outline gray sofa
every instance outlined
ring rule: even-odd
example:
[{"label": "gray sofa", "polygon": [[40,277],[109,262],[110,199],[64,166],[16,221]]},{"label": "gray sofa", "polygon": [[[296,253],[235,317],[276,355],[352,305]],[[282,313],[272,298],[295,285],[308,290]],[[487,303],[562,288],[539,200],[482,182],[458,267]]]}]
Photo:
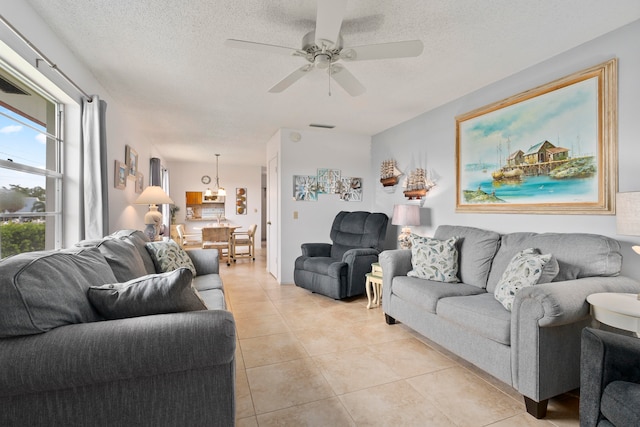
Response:
[{"label": "gray sofa", "polygon": [[[150,315],[105,321],[87,298],[88,286],[124,282],[136,277],[156,273],[154,262],[146,248],[146,238],[140,231],[124,230],[97,241],[83,241],[72,249],[26,253],[0,261],[0,409],[0,426],[167,426],[186,425],[233,426],[235,421],[235,324],[231,313],[225,309],[224,291],[218,272],[217,250],[195,250],[187,252],[198,274],[192,281],[207,306],[194,311]],[[187,276],[187,289],[191,296],[198,296],[190,288],[192,274],[180,268],[178,274]]]},{"label": "gray sofa", "polygon": [[[458,276],[461,283],[444,283],[406,276],[412,268],[412,250],[385,250],[380,256],[383,278],[382,305],[388,324],[399,321],[511,386],[524,396],[528,412],[538,418],[545,417],[548,399],[580,387],[580,343],[582,329],[591,322],[586,296],[599,292],[640,292],[640,283],[619,275],[622,261],[619,243],[612,239],[594,234],[515,233],[501,235],[495,232],[471,227],[453,226],[440,226],[434,235],[434,239],[445,240],[457,235],[459,260]],[[504,271],[515,254],[527,248],[536,248],[543,254],[551,253],[557,260],[559,272],[552,282],[519,289],[510,312],[492,294]]]}]

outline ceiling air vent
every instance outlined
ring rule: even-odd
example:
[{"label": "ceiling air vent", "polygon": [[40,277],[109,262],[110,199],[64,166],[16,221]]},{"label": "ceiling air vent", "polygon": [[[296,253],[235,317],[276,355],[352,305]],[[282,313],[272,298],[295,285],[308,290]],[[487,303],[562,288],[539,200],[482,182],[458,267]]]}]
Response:
[{"label": "ceiling air vent", "polygon": [[311,127],[320,128],[331,129],[335,128],[335,125],[322,124],[312,123],[308,126]]},{"label": "ceiling air vent", "polygon": [[16,86],[12,83],[1,76],[0,77],[0,90],[5,93],[10,94],[27,95],[31,95],[28,93]]}]

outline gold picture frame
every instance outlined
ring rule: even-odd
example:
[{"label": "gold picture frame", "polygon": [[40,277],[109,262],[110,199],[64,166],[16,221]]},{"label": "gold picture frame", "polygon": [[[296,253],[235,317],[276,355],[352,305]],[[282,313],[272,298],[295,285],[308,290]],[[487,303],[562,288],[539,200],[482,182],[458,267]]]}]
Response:
[{"label": "gold picture frame", "polygon": [[608,61],[538,87],[456,117],[456,212],[485,213],[585,214],[614,214],[617,185],[617,58]]},{"label": "gold picture frame", "polygon": [[128,173],[126,164],[125,164],[118,160],[115,160],[114,165],[115,165],[114,170],[114,187],[117,189],[126,189],[126,184]]},{"label": "gold picture frame", "polygon": [[135,193],[142,193],[142,192],[144,188],[144,175],[140,172],[139,171],[136,175],[135,186]]},{"label": "gold picture frame", "polygon": [[135,179],[138,172],[138,155],[137,151],[130,146],[126,144],[125,151],[125,155],[126,163],[128,171],[128,177]]}]

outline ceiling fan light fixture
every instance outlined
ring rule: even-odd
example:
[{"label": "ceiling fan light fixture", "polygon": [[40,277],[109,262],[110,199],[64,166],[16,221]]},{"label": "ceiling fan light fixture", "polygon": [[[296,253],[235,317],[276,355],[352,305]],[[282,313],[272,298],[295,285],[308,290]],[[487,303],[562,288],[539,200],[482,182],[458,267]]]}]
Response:
[{"label": "ceiling fan light fixture", "polygon": [[318,53],[315,57],[315,64],[317,68],[321,69],[325,69],[329,67],[331,63],[332,58],[331,58],[330,54],[324,53]]}]

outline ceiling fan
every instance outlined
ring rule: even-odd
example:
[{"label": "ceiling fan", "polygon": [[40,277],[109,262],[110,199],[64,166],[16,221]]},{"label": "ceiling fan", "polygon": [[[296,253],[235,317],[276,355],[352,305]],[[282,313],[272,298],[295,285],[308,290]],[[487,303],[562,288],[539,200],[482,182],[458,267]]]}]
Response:
[{"label": "ceiling fan", "polygon": [[423,50],[423,45],[420,40],[416,40],[348,47],[343,47],[343,40],[340,34],[342,23],[346,10],[347,0],[318,0],[317,6],[316,29],[303,36],[301,49],[297,49],[268,44],[232,39],[226,39],[225,46],[301,57],[305,59],[308,63],[297,69],[268,90],[272,93],[278,93],[283,91],[314,69],[326,69],[332,79],[352,96],[357,96],[362,94],[367,90],[346,67],[337,61],[345,62],[410,57],[419,56]]}]

